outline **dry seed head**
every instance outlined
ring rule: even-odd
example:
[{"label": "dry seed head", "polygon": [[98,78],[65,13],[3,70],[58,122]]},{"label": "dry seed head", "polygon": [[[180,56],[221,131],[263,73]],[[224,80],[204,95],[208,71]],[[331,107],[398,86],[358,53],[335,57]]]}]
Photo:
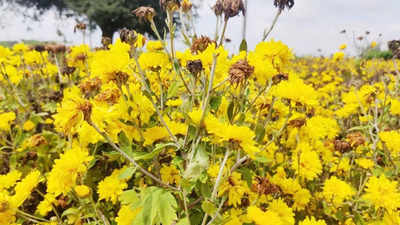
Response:
[{"label": "dry seed head", "polygon": [[348,142],[341,140],[334,140],[334,146],[335,150],[339,151],[339,152],[343,153],[347,152],[351,150],[351,146]]},{"label": "dry seed head", "polygon": [[74,74],[74,72],[76,68],[74,67],[72,67],[66,66],[62,68],[61,71],[62,74],[71,75],[73,72]]},{"label": "dry seed head", "polygon": [[388,42],[388,47],[389,49],[392,53],[394,58],[400,59],[400,40],[393,40]]},{"label": "dry seed head", "polygon": [[29,139],[29,143],[28,143],[30,147],[36,147],[47,144],[47,140],[41,135],[39,134],[37,134],[33,136]]},{"label": "dry seed head", "polygon": [[200,38],[196,38],[193,42],[191,48],[192,55],[193,54],[197,54],[199,52],[203,52],[209,45],[213,43],[215,44],[215,41],[211,40],[209,37],[205,36],[201,36]]},{"label": "dry seed head", "polygon": [[104,91],[99,94],[95,97],[95,100],[102,102],[106,102],[111,105],[113,105],[117,103],[121,95],[119,90],[117,89],[110,89],[105,91]]},{"label": "dry seed head", "polygon": [[348,142],[353,147],[357,147],[364,144],[366,140],[364,136],[359,132],[355,132],[347,134],[346,138]]},{"label": "dry seed head", "polygon": [[202,63],[201,60],[189,60],[187,63],[186,67],[193,75],[197,76],[203,69]]},{"label": "dry seed head", "polygon": [[232,17],[237,16],[241,11],[244,16],[245,14],[245,9],[244,4],[242,0],[223,0],[223,11],[225,16],[225,20],[227,20]]},{"label": "dry seed head", "polygon": [[230,67],[229,72],[229,77],[231,84],[238,84],[242,83],[251,76],[251,75],[254,71],[254,67],[250,65],[249,65],[247,61],[243,59],[242,59],[240,60],[239,60],[234,64]]},{"label": "dry seed head", "polygon": [[87,26],[85,23],[77,23],[74,28],[74,32],[76,32],[76,30],[81,30],[82,31],[86,30]]},{"label": "dry seed head", "polygon": [[85,96],[93,96],[91,94],[99,91],[102,83],[100,78],[96,77],[89,80],[82,82],[79,86],[80,89],[82,93],[84,93]]},{"label": "dry seed head", "polygon": [[180,7],[180,1],[178,0],[160,0],[160,4],[163,9],[167,11],[175,11],[179,9]]},{"label": "dry seed head", "polygon": [[88,101],[84,101],[84,102],[78,105],[78,110],[79,110],[83,113],[84,119],[85,121],[89,123],[91,120],[92,104]]},{"label": "dry seed head", "polygon": [[189,0],[183,0],[183,2],[181,4],[181,8],[184,13],[185,13],[189,12],[192,8],[193,5],[192,4]]},{"label": "dry seed head", "polygon": [[134,30],[130,30],[126,28],[123,28],[120,32],[120,37],[121,41],[129,44],[132,45],[136,42],[137,38],[137,35],[135,31]]},{"label": "dry seed head", "polygon": [[154,9],[155,8],[142,6],[132,11],[133,15],[134,14],[138,17],[140,22],[144,21],[142,20],[152,21],[156,13]]},{"label": "dry seed head", "polygon": [[103,48],[108,49],[108,47],[111,43],[112,45],[112,39],[109,37],[107,37],[103,36],[101,40],[101,45],[102,43]]},{"label": "dry seed head", "polygon": [[290,9],[294,6],[294,0],[274,0],[274,6],[280,9],[280,10],[284,10],[285,8]]}]

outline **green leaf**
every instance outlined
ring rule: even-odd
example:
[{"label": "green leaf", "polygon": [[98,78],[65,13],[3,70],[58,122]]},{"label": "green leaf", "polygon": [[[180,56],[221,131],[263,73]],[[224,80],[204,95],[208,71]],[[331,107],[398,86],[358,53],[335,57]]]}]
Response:
[{"label": "green leaf", "polygon": [[143,152],[137,152],[133,153],[133,156],[135,160],[145,160],[152,159],[156,156],[166,147],[171,146],[175,146],[175,144],[173,143],[167,143],[165,144],[156,144],[156,146],[153,150],[153,151],[149,153]]},{"label": "green leaf", "polygon": [[184,178],[192,181],[196,181],[200,176],[204,170],[208,167],[209,163],[209,158],[204,146],[200,145],[197,151],[193,151],[192,154],[196,154],[192,157],[192,159],[189,163],[183,175]]},{"label": "green leaf", "polygon": [[232,122],[233,120],[234,103],[235,102],[232,102],[234,101],[230,102],[229,107],[228,105],[227,113],[229,121]]},{"label": "green leaf", "polygon": [[255,140],[257,141],[255,142],[259,142],[263,140],[265,135],[265,128],[263,124],[262,123],[258,123],[260,124],[257,124],[255,131],[256,136]]},{"label": "green leaf", "polygon": [[217,210],[217,208],[213,203],[208,200],[202,202],[201,207],[205,213],[209,214],[210,215],[214,214]]},{"label": "green leaf", "polygon": [[220,94],[219,96],[215,96],[211,97],[210,102],[210,108],[213,110],[218,110],[219,107],[222,101],[222,97]]},{"label": "green leaf", "polygon": [[75,215],[79,214],[80,210],[77,208],[69,208],[63,212],[61,216],[63,217],[66,216],[71,215]]},{"label": "green leaf", "polygon": [[184,218],[178,221],[179,222],[175,225],[190,225],[189,218],[187,217]]},{"label": "green leaf", "polygon": [[264,156],[257,156],[254,160],[261,163],[268,163],[272,162],[272,161]]},{"label": "green leaf", "polygon": [[127,168],[122,172],[119,174],[118,178],[122,180],[130,178],[135,172],[136,171],[136,167],[129,167]]},{"label": "green leaf", "polygon": [[141,207],[142,209],[135,219],[132,224],[139,225],[172,224],[177,218],[176,211],[177,207],[177,203],[173,195],[168,191],[164,189],[157,187],[153,187],[145,188],[142,192],[140,202],[136,207]]},{"label": "green leaf", "polygon": [[179,86],[177,81],[173,82],[169,87],[167,93],[167,97],[168,99],[176,96],[178,89],[179,91],[180,84]]},{"label": "green leaf", "polygon": [[140,200],[139,199],[136,192],[133,190],[129,190],[125,191],[120,195],[119,199],[121,202],[121,203],[126,205],[136,203]]}]

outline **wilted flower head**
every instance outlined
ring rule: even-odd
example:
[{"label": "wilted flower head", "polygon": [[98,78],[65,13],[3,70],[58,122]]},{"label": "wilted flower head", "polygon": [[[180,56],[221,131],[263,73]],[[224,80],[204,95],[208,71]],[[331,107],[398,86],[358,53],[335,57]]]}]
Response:
[{"label": "wilted flower head", "polygon": [[246,79],[250,77],[250,76],[254,71],[254,67],[248,64],[247,60],[239,60],[229,68],[229,76],[231,84],[238,84],[243,83]]},{"label": "wilted flower head", "polygon": [[391,52],[392,52],[394,57],[400,59],[400,40],[393,40],[388,42],[388,47]]},{"label": "wilted flower head", "polygon": [[129,44],[132,45],[136,42],[137,37],[137,33],[133,30],[130,30],[126,28],[123,28],[120,32],[120,37],[121,41]]},{"label": "wilted flower head", "polygon": [[214,13],[218,16],[224,13],[225,17],[225,20],[227,20],[232,17],[237,16],[241,11],[244,16],[245,12],[245,8],[242,0],[217,0],[217,1],[213,8],[214,9]]},{"label": "wilted flower head", "polygon": [[101,43],[105,49],[108,49],[108,47],[111,43],[112,45],[112,39],[109,37],[104,37],[106,36],[102,37],[101,42]]},{"label": "wilted flower head", "polygon": [[196,75],[200,73],[203,69],[202,63],[201,60],[190,60],[188,61],[186,66],[189,71],[194,75]]},{"label": "wilted flower head", "polygon": [[203,52],[209,45],[213,43],[215,44],[215,41],[211,40],[209,37],[205,36],[201,36],[200,38],[196,38],[193,42],[191,48],[191,52],[194,54],[198,52]]},{"label": "wilted flower head", "polygon": [[174,11],[178,9],[179,9],[180,5],[180,1],[176,0],[160,0],[160,4],[163,9],[167,11]]},{"label": "wilted flower head", "polygon": [[82,30],[80,31],[86,30],[87,26],[85,23],[77,23],[74,28],[74,32],[76,32],[76,30]]},{"label": "wilted flower head", "polygon": [[280,9],[280,10],[284,10],[285,8],[290,9],[294,6],[294,0],[274,0],[274,6]]},{"label": "wilted flower head", "polygon": [[132,11],[132,13],[136,15],[139,19],[139,21],[143,21],[145,18],[148,21],[154,20],[153,19],[156,14],[156,13],[154,9],[155,8],[142,6]]},{"label": "wilted flower head", "polygon": [[183,0],[181,4],[181,7],[182,11],[186,13],[191,10],[193,5],[192,4],[189,0]]}]

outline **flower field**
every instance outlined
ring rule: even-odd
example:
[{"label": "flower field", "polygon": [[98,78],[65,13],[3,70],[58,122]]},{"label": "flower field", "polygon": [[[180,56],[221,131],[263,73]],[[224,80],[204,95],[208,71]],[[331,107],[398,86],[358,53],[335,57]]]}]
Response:
[{"label": "flower field", "polygon": [[[397,41],[392,42],[393,59],[366,59],[347,56],[344,52],[345,46],[331,57],[295,57],[294,52],[282,42],[273,40],[262,41],[252,50],[243,43],[239,52],[228,52],[223,43],[225,29],[230,17],[236,16],[242,9],[219,4],[213,9],[224,25],[214,39],[204,36],[190,39],[186,51],[174,50],[174,38],[150,40],[132,30],[124,29],[114,44],[104,41],[101,48],[92,49],[86,44],[68,47],[56,44],[30,46],[20,43],[10,48],[0,47],[0,225],[16,224],[199,225],[329,225],[334,224],[400,225],[400,122],[400,59],[400,49]],[[134,12],[152,24],[152,11],[144,6]],[[166,21],[173,34],[175,28],[170,15]],[[174,12],[176,6],[165,4],[167,13]],[[187,10],[182,3],[181,13]]]}]

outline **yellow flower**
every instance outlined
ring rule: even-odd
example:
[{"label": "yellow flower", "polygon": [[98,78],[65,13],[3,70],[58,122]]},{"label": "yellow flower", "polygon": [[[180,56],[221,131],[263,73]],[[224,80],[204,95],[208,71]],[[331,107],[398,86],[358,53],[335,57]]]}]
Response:
[{"label": "yellow flower", "polygon": [[306,178],[308,180],[312,180],[316,178],[322,171],[322,166],[319,157],[318,153],[312,150],[308,143],[304,142],[300,142],[294,154],[292,167],[296,172],[299,176]]},{"label": "yellow flower", "polygon": [[276,199],[271,202],[267,210],[273,212],[281,218],[282,225],[294,225],[295,223],[294,214],[291,208],[287,206],[285,202],[281,199]]},{"label": "yellow flower", "polygon": [[301,225],[326,225],[326,224],[324,220],[317,220],[313,217],[308,217],[306,218],[298,224]]},{"label": "yellow flower", "polygon": [[77,187],[76,185],[74,189],[77,194],[80,198],[84,198],[88,196],[90,193],[90,188],[88,186],[84,185],[78,185]]},{"label": "yellow flower", "polygon": [[15,185],[18,180],[19,180],[21,176],[21,172],[20,172],[17,170],[13,170],[8,173],[4,175],[0,175],[0,193],[3,189],[7,189]]},{"label": "yellow flower", "polygon": [[178,169],[173,165],[169,166],[163,165],[161,169],[160,170],[161,178],[165,183],[170,184],[179,184],[181,179],[180,173]]},{"label": "yellow flower", "polygon": [[372,169],[374,166],[374,162],[370,159],[364,158],[360,158],[355,160],[357,164],[358,165],[362,168],[367,169]]},{"label": "yellow flower", "polygon": [[370,45],[371,48],[375,48],[377,46],[377,42],[373,41],[372,41]]},{"label": "yellow flower", "polygon": [[125,205],[123,205],[120,209],[118,213],[118,217],[114,220],[117,222],[117,225],[132,225],[134,220],[141,210],[141,208],[132,209],[131,206]]},{"label": "yellow flower", "polygon": [[300,103],[306,105],[313,106],[317,106],[318,102],[317,98],[318,94],[314,89],[312,86],[305,84],[303,80],[294,76],[289,76],[289,80],[287,81],[282,81],[277,85],[272,88],[272,95],[283,99],[289,99],[296,103]]},{"label": "yellow flower", "polygon": [[396,99],[392,99],[391,102],[390,112],[392,115],[396,115],[399,116],[400,114],[400,101]]},{"label": "yellow flower", "polygon": [[379,133],[379,137],[381,140],[381,141],[385,143],[390,152],[396,156],[399,154],[400,154],[400,133],[396,131],[384,131]]},{"label": "yellow flower", "polygon": [[99,195],[100,200],[104,199],[108,201],[110,201],[114,204],[117,202],[118,198],[123,191],[125,189],[128,187],[127,180],[130,178],[121,179],[119,178],[120,174],[126,169],[125,167],[119,170],[114,170],[112,174],[111,175],[107,177],[98,184],[98,189],[97,191]]},{"label": "yellow flower", "polygon": [[300,190],[295,193],[294,192],[293,198],[294,202],[293,207],[295,210],[301,210],[305,209],[305,208],[309,202],[311,198],[311,195],[308,189],[300,189]]},{"label": "yellow flower", "polygon": [[38,185],[40,176],[40,172],[36,170],[30,172],[24,179],[15,186],[15,195],[12,196],[10,200],[11,205],[15,207],[19,207],[30,195],[33,189]]},{"label": "yellow flower", "polygon": [[400,194],[397,188],[397,181],[391,181],[382,174],[379,178],[374,176],[369,179],[366,185],[365,193],[366,192],[363,196],[363,198],[374,204],[376,209],[382,207],[389,211],[395,210],[400,207]]},{"label": "yellow flower", "polygon": [[332,59],[335,61],[339,61],[343,59],[345,55],[343,52],[337,52],[333,55]]},{"label": "yellow flower", "polygon": [[61,155],[59,159],[56,159],[53,167],[47,177],[47,192],[55,194],[56,196],[60,194],[66,194],[75,186],[77,178],[82,175],[87,171],[87,165],[94,157],[90,156],[87,150],[79,147],[74,144],[72,148],[66,151]]},{"label": "yellow flower", "polygon": [[5,131],[9,131],[10,129],[11,122],[15,120],[16,116],[14,112],[8,112],[2,113],[0,110],[0,132],[1,130]]},{"label": "yellow flower", "polygon": [[345,44],[341,44],[343,45],[340,45],[339,49],[342,50],[346,49],[347,47],[347,45]]},{"label": "yellow flower", "polygon": [[242,199],[245,193],[249,192],[248,186],[247,185],[241,178],[241,174],[237,172],[233,172],[231,176],[229,176],[227,180],[222,183],[219,188],[218,195],[219,196],[223,196],[227,191],[228,193],[228,204],[233,206],[236,207],[241,203],[241,199]]},{"label": "yellow flower", "polygon": [[26,131],[29,131],[33,129],[35,126],[35,124],[30,120],[26,121],[23,125],[23,129]]},{"label": "yellow flower", "polygon": [[164,47],[162,42],[160,41],[148,41],[146,47],[148,51],[158,51],[163,50]]},{"label": "yellow flower", "polygon": [[351,196],[355,194],[354,190],[350,185],[345,182],[338,179],[338,178],[334,176],[325,181],[322,194],[327,201],[333,203],[333,207],[338,207],[342,204],[344,200],[347,200],[351,198]]},{"label": "yellow flower", "polygon": [[265,212],[255,206],[249,206],[247,210],[247,215],[249,219],[249,220],[253,221],[258,225],[283,225],[283,222],[282,222],[280,217],[274,212],[269,210]]}]

